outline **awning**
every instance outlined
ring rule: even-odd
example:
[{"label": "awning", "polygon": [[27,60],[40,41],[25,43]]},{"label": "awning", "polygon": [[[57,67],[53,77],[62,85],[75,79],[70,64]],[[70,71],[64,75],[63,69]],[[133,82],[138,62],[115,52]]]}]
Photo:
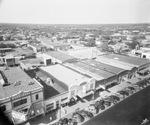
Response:
[{"label": "awning", "polygon": [[31,110],[30,111],[31,115],[32,115],[36,116],[44,113],[44,109],[43,104],[44,103],[41,102],[33,104]]},{"label": "awning", "polygon": [[144,73],[150,71],[148,70],[150,69],[146,68],[140,71],[137,71],[143,74]]},{"label": "awning", "polygon": [[64,104],[69,102],[71,100],[67,99],[62,101],[61,100],[61,104]]}]

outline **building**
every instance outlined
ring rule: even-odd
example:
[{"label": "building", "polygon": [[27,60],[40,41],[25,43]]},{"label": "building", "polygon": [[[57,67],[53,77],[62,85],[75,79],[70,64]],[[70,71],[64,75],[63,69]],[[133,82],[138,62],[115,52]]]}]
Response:
[{"label": "building", "polygon": [[150,48],[140,48],[139,50],[135,50],[135,49],[131,51],[131,55],[132,54],[136,56],[141,58],[145,58],[150,59]]},{"label": "building", "polygon": [[3,61],[5,65],[10,66],[20,65],[19,64],[19,60],[20,58],[19,57],[15,57],[11,54],[7,55],[2,57],[0,57],[2,61]]},{"label": "building", "polygon": [[82,60],[83,59],[90,59],[98,57],[97,56],[105,54],[106,53],[101,52],[95,47],[82,47],[78,46],[80,47],[76,46],[73,46],[74,49],[66,51],[65,53],[72,56],[76,58],[78,58]]},{"label": "building", "polygon": [[99,62],[95,61],[96,60],[92,60],[88,59],[90,60],[82,60],[81,62],[83,63],[94,67],[108,72],[118,75],[118,81],[119,83],[123,81],[125,80],[123,79],[127,79],[128,75],[128,72],[130,71],[117,67],[116,67],[109,65]]},{"label": "building", "polygon": [[46,52],[48,50],[47,47],[48,46],[43,45],[40,43],[32,43],[28,44],[28,47],[31,47],[35,53],[40,52]]},{"label": "building", "polygon": [[108,55],[104,55],[97,57],[96,61],[98,61],[112,66],[119,67],[123,69],[129,70],[129,74],[128,78],[130,78],[130,79],[136,75],[138,71],[143,71],[143,70],[147,71],[148,68],[149,70],[150,62],[148,59],[144,59],[133,57],[123,55],[115,54],[106,54]]},{"label": "building", "polygon": [[56,80],[57,84],[59,82],[60,85],[64,87],[62,88],[66,88],[66,91],[67,89],[69,93],[68,97],[69,99],[72,98],[72,97],[77,95],[81,97],[84,97],[90,94],[90,92],[88,93],[87,91],[93,90],[95,87],[95,80],[93,78],[89,77],[86,76],[76,72],[62,65],[58,64],[56,65],[44,67],[39,68],[45,72],[45,73],[49,74],[50,80],[51,81],[55,81],[53,82],[54,84]]},{"label": "building", "polygon": [[80,72],[80,73],[88,75],[95,79],[96,79],[95,89],[97,90],[101,88],[105,89],[110,85],[118,82],[118,75],[117,75],[113,73],[108,72],[92,66],[90,65],[85,64],[81,62],[75,62],[77,63],[63,64],[66,66],[70,68],[75,70],[76,71]]},{"label": "building", "polygon": [[62,50],[67,50],[71,48],[70,44],[66,43],[58,42],[52,42],[48,40],[40,39],[41,43],[44,45],[45,45],[53,50],[57,51]]},{"label": "building", "polygon": [[31,78],[22,70],[18,67],[14,67],[12,68],[8,68],[0,71],[1,77],[0,83],[1,81],[0,88],[0,106],[3,112],[16,124],[18,124],[24,122],[29,119],[33,118],[39,115],[44,114],[44,106],[43,99],[44,101],[43,94],[43,88],[37,80]]},{"label": "building", "polygon": [[42,57],[40,58],[36,58],[30,59],[20,60],[19,63],[21,68],[25,70],[30,70],[34,69],[38,67],[44,66],[44,61]]},{"label": "building", "polygon": [[43,57],[44,61],[44,64],[47,65],[55,64],[59,63],[60,64],[68,62],[70,63],[71,62],[75,62],[79,59],[74,57],[61,52],[53,51],[49,51],[51,52],[48,52],[44,54],[39,55],[39,57]]}]

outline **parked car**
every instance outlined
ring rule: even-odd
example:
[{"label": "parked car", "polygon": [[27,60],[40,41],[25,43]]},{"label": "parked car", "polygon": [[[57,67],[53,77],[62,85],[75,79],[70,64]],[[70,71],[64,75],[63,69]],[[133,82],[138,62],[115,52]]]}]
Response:
[{"label": "parked car", "polygon": [[137,84],[133,84],[132,87],[133,87],[137,90],[136,91],[142,90],[141,89]]},{"label": "parked car", "polygon": [[134,92],[128,88],[127,88],[122,89],[130,94],[128,95],[132,95]]},{"label": "parked car", "polygon": [[89,112],[90,110],[93,114],[97,114],[99,111],[99,110],[96,106],[95,104],[91,104],[88,106]]},{"label": "parked car", "polygon": [[85,110],[81,110],[77,112],[77,113],[81,114],[84,118],[89,119],[90,119],[94,117],[93,113],[90,112]]},{"label": "parked car", "polygon": [[73,118],[69,119],[69,121],[68,125],[77,125],[78,124],[75,119],[71,119]]},{"label": "parked car", "polygon": [[58,123],[60,125],[68,125],[69,121],[69,119],[67,118],[63,118],[59,120]]},{"label": "parked car", "polygon": [[104,98],[102,99],[104,102],[104,106],[107,107],[111,106],[112,100],[109,98]]},{"label": "parked car", "polygon": [[98,109],[103,110],[105,109],[104,102],[104,100],[99,100],[101,101],[97,101],[96,100],[95,105]]},{"label": "parked car", "polygon": [[124,95],[117,93],[115,93],[114,96],[116,96],[121,99],[124,99],[126,97]]},{"label": "parked car", "polygon": [[113,95],[108,96],[114,100],[119,101],[120,101],[120,98],[119,97],[114,95]]},{"label": "parked car", "polygon": [[84,118],[81,114],[77,113],[73,113],[72,118],[73,120],[74,118],[75,122],[80,123],[84,121]]},{"label": "parked car", "polygon": [[125,97],[129,96],[129,93],[125,91],[122,90],[117,92],[117,93],[121,94]]},{"label": "parked car", "polygon": [[126,87],[134,92],[138,91],[134,88],[135,87],[130,86]]},{"label": "parked car", "polygon": [[136,85],[138,85],[142,90],[144,87],[144,85],[140,82],[141,83],[136,83]]}]

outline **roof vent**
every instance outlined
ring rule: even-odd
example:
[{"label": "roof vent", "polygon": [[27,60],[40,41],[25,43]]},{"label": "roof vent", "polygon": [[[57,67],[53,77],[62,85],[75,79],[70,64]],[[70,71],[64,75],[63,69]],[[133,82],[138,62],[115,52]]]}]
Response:
[{"label": "roof vent", "polygon": [[118,60],[120,58],[115,57],[114,59]]},{"label": "roof vent", "polygon": [[94,66],[96,65],[92,63],[90,65]]},{"label": "roof vent", "polygon": [[29,85],[33,85],[35,83],[31,81],[27,84]]},{"label": "roof vent", "polygon": [[16,81],[15,86],[21,85],[21,81]]}]

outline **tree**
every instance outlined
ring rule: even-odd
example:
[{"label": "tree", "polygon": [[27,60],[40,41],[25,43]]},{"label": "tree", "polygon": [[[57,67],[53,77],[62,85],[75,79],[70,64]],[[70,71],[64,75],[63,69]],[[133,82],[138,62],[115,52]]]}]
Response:
[{"label": "tree", "polygon": [[102,51],[108,51],[109,50],[108,43],[106,42],[102,42],[98,47],[99,50]]},{"label": "tree", "polygon": [[136,46],[141,44],[135,39],[130,43],[125,43],[130,47],[128,48],[135,49]]}]

